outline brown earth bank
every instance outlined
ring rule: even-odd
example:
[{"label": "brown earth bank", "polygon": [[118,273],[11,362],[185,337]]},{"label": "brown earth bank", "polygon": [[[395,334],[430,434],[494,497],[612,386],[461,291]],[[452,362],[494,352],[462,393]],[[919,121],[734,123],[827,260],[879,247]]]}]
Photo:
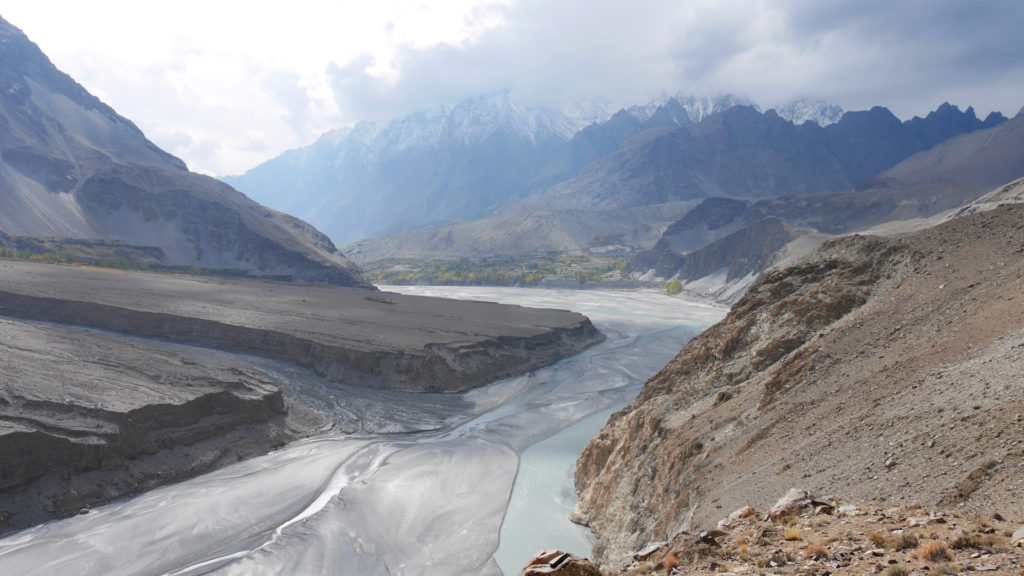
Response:
[{"label": "brown earth bank", "polygon": [[269,450],[330,426],[329,417],[288,397],[271,374],[258,368],[251,355],[279,360],[313,370],[329,388],[333,382],[408,391],[457,392],[522,373],[582,351],[604,338],[583,315],[564,311],[399,295],[360,289],[240,280],[227,280],[0,260],[0,534],[64,516],[123,496],[196,475]]},{"label": "brown earth bank", "polygon": [[724,514],[748,504],[764,509],[791,485],[876,507],[946,506],[961,513],[989,517],[994,511],[1017,522],[1024,520],[1024,389],[1019,378],[1024,371],[1024,205],[1009,205],[956,219],[900,240],[855,236],[833,240],[797,264],[769,274],[734,306],[727,318],[697,338],[647,384],[637,400],[611,418],[605,429],[587,446],[577,464],[576,483],[580,498],[573,519],[590,527],[596,535],[595,558],[604,566],[622,566],[634,551],[655,540],[670,540],[684,531],[711,529]]}]

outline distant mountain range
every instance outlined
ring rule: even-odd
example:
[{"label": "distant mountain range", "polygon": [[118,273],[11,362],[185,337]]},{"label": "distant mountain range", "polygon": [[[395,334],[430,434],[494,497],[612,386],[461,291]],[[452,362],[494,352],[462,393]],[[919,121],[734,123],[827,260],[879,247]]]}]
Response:
[{"label": "distant mountain range", "polygon": [[[691,251],[736,232],[756,219],[771,216],[829,235],[856,223],[868,226],[887,214],[874,199],[875,211],[852,212],[839,204],[864,208],[863,192],[844,196],[917,152],[929,149],[948,138],[967,133],[985,134],[1006,121],[999,113],[980,121],[970,108],[964,111],[945,103],[926,117],[901,122],[884,108],[846,113],[839,122],[822,126],[815,122],[795,125],[771,110],[762,113],[749,106],[726,106],[697,123],[679,125],[663,120],[674,116],[667,111],[686,111],[677,101],[668,101],[646,116],[664,119],[645,127],[628,111],[619,112],[604,123],[591,125],[577,133],[572,142],[579,159],[583,143],[608,142],[593,161],[577,175],[521,201],[518,205],[482,219],[365,240],[345,248],[359,263],[388,258],[458,258],[470,256],[590,250],[599,238],[615,237],[619,243],[639,250],[653,247],[663,231],[706,198],[733,198],[739,207],[760,203],[748,216],[712,230],[698,221],[710,216],[700,209],[669,230],[683,229],[688,239],[685,248],[675,247],[677,254]],[[1017,169],[1010,165],[986,174],[1012,180]],[[802,210],[818,213],[812,223],[793,217]],[[644,258],[630,264],[629,271],[640,274]],[[662,267],[656,267],[654,277],[673,277]],[[658,257],[657,262],[674,262],[672,258]],[[987,186],[991,178],[975,179]],[[820,208],[801,207],[808,203]]]},{"label": "distant mountain range", "polygon": [[1024,176],[1024,117],[1018,117],[991,128],[964,134],[912,156],[852,190],[835,193],[784,196],[756,201],[717,197],[706,199],[680,219],[667,227],[653,248],[637,253],[627,265],[627,273],[648,278],[677,278],[689,284],[690,289],[728,300],[735,299],[768,267],[806,253],[830,236],[865,230],[877,225],[879,232],[907,230],[935,223],[934,218],[978,199],[983,194]]},{"label": "distant mountain range", "polygon": [[[701,97],[681,94],[665,96],[643,106],[635,106],[610,114],[595,106],[580,106],[561,111],[519,105],[505,92],[465,100],[452,108],[438,107],[388,122],[362,123],[350,129],[327,133],[311,146],[289,151],[239,176],[223,179],[258,201],[307,220],[339,242],[389,235],[435,225],[474,220],[492,215],[570,178],[614,151],[636,134],[654,129],[672,129],[691,125],[736,106],[754,106],[749,100],[733,96]],[[803,122],[834,123],[841,108],[812,100],[801,100],[781,108],[784,117]]]},{"label": "distant mountain range", "polygon": [[43,53],[18,29],[0,18],[0,233],[5,237],[24,236],[124,242],[133,245],[158,248],[154,258],[165,265],[235,270],[253,275],[362,286],[368,286],[360,271],[337,250],[331,240],[303,221],[258,204],[218,180],[189,172],[185,164],[148,141],[139,129],[55,67]]}]

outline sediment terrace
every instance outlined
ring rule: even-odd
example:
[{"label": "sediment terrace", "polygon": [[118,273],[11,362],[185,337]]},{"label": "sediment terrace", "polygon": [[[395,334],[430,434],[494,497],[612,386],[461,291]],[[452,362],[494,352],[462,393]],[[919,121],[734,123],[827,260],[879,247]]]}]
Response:
[{"label": "sediment terrace", "polygon": [[413,391],[459,392],[508,376],[522,373],[583,350],[602,338],[585,316],[571,312],[373,292],[361,289],[240,280],[227,280],[8,261],[0,264],[0,316],[104,329],[125,334],[277,358],[308,367],[329,380]]},{"label": "sediment terrace", "polygon": [[536,368],[578,352],[603,339],[585,316],[565,311],[398,295],[359,289],[206,278],[0,260],[0,454],[0,532],[24,527],[128,494],[201,473],[311,433],[329,424],[324,416],[294,403],[266,373],[252,366],[250,354],[275,359],[312,369],[325,381],[419,392],[459,392]]}]

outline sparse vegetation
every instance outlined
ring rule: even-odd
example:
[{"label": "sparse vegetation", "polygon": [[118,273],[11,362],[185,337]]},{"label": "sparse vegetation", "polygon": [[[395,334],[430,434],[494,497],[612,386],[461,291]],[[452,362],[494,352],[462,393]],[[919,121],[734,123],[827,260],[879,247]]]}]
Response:
[{"label": "sparse vegetation", "polygon": [[606,257],[600,255],[554,253],[541,255],[503,256],[468,258],[453,260],[431,260],[389,259],[362,264],[367,274],[379,284],[404,285],[426,284],[434,285],[535,286],[548,282],[575,281],[578,285],[622,280],[627,260]]},{"label": "sparse vegetation", "polygon": [[918,539],[913,533],[902,533],[894,536],[889,543],[892,549],[899,551],[915,548],[919,545]]},{"label": "sparse vegetation", "polygon": [[682,283],[678,279],[674,279],[667,284],[667,293],[670,295],[675,295],[679,294],[682,290]]},{"label": "sparse vegetation", "polygon": [[787,541],[795,541],[800,539],[801,535],[801,529],[798,527],[791,527],[785,531],[784,536]]},{"label": "sparse vegetation", "polygon": [[830,554],[826,548],[820,544],[816,543],[810,543],[804,549],[804,557],[808,559],[819,560],[826,560],[830,558]]},{"label": "sparse vegetation", "polygon": [[670,573],[673,569],[679,566],[679,560],[675,554],[669,553],[662,562],[662,567],[665,569],[666,573]]},{"label": "sparse vegetation", "polygon": [[952,560],[953,556],[950,550],[945,543],[941,541],[935,540],[920,544],[912,554],[913,557],[920,559],[924,561],[933,563],[938,562],[948,562]]}]

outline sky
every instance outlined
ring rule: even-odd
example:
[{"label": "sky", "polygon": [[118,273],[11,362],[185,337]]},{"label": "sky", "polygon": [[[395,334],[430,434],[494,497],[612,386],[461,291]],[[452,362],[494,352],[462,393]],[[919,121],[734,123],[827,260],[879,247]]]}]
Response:
[{"label": "sky", "polygon": [[587,100],[615,108],[646,103],[664,93],[738,94],[769,108],[800,97],[818,98],[854,111],[882,104],[902,118],[925,114],[946,100],[983,116],[996,109],[1012,117],[1024,104],[1024,3],[1019,0],[640,0],[417,0],[249,2],[230,0],[180,0],[158,3],[115,0],[0,0],[0,15],[26,33],[58,67],[140,127],[154,143],[186,161],[191,169],[211,175],[239,174],[284,151],[312,143],[321,133],[367,120],[384,120],[438,105],[451,105],[464,98],[508,90],[515,102],[559,108]]}]

